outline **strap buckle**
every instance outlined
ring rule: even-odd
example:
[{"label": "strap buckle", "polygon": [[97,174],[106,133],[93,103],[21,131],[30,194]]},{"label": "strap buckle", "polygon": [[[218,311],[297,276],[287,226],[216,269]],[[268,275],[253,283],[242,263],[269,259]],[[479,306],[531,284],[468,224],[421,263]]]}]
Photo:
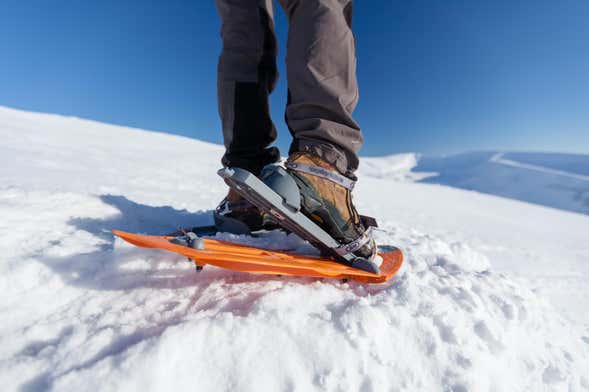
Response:
[{"label": "strap buckle", "polygon": [[339,255],[343,256],[354,253],[367,243],[372,239],[372,227],[370,227],[356,239],[349,243],[341,245],[333,250]]}]

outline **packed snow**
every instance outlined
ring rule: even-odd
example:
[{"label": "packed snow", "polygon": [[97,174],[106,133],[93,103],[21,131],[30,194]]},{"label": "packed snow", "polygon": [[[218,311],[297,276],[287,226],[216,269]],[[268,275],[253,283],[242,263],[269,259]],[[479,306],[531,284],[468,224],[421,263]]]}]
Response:
[{"label": "packed snow", "polygon": [[[211,211],[227,190],[216,174],[223,147],[186,138],[53,115],[24,112],[0,107],[0,316],[0,389],[25,391],[72,390],[137,391],[197,390],[202,391],[318,390],[335,391],[589,391],[589,216],[452,187],[420,182],[439,170],[420,169],[417,155],[364,159],[354,199],[364,213],[378,217],[382,228],[376,233],[379,242],[403,248],[407,261],[399,275],[383,285],[367,285],[329,280],[252,275],[209,267],[199,274],[181,257],[162,251],[136,248],[112,236],[110,229],[159,234],[181,227],[211,223]],[[263,246],[306,246],[297,236],[274,232],[257,239],[221,234],[220,238]],[[545,168],[542,164],[506,157],[497,158]],[[563,166],[550,168],[570,172]]]}]

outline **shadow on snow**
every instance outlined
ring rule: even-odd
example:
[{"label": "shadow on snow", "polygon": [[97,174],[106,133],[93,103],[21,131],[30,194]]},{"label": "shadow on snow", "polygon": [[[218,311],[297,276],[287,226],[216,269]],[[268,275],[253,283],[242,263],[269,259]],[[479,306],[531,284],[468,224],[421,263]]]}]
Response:
[{"label": "shadow on snow", "polygon": [[[61,257],[41,255],[38,259],[61,276],[67,284],[94,290],[123,291],[144,288],[167,288],[178,289],[191,286],[205,287],[218,279],[230,284],[252,282],[277,281],[306,283],[314,282],[320,279],[248,274],[207,266],[200,274],[194,271],[192,262],[188,262],[181,256],[163,250],[115,246],[115,241],[122,242],[113,235],[111,230],[116,229],[131,232],[158,235],[163,235],[181,228],[212,224],[212,211],[190,212],[167,206],[156,207],[138,203],[120,195],[100,195],[100,200],[118,209],[118,214],[104,218],[94,218],[76,217],[69,220],[69,224],[101,239],[95,251],[73,254]],[[237,313],[244,313],[240,310],[236,309]]]}]

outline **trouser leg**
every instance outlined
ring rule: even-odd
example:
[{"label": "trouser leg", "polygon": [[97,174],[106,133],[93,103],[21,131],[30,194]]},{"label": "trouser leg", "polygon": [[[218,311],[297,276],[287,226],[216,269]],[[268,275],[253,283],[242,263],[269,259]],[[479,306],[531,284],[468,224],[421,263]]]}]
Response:
[{"label": "trouser leg", "polygon": [[352,0],[279,0],[285,11],[289,20],[289,31],[287,53],[287,74],[289,89],[288,103],[285,117],[293,138],[290,152],[310,152],[335,165],[342,174],[352,175],[358,166],[358,153],[363,141],[362,132],[351,115],[358,101],[358,89],[356,77],[356,64],[355,41],[351,28],[352,14]]},{"label": "trouser leg", "polygon": [[274,88],[277,79],[276,60],[277,51],[273,20],[272,0],[216,0],[216,6],[222,22],[221,34],[223,46],[218,65],[218,104],[226,150],[222,160],[223,166],[240,167],[257,173],[267,164],[277,161],[280,155],[278,149],[269,145],[276,139],[276,130],[270,116],[268,97]]}]

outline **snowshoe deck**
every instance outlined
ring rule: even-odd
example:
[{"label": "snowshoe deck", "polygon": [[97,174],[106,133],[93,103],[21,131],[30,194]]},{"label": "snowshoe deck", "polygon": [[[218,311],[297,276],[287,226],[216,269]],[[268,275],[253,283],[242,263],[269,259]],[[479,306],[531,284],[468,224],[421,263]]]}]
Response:
[{"label": "snowshoe deck", "polygon": [[205,249],[197,249],[172,243],[169,236],[156,236],[136,234],[113,230],[114,234],[135,246],[160,249],[170,251],[185,256],[194,261],[198,268],[208,264],[227,269],[243,272],[263,274],[349,279],[367,283],[381,283],[386,281],[396,274],[402,265],[403,255],[399,249],[392,247],[380,254],[383,260],[380,269],[380,273],[376,274],[347,266],[329,259],[317,257],[293,254],[263,249],[211,239],[202,239]]}]

